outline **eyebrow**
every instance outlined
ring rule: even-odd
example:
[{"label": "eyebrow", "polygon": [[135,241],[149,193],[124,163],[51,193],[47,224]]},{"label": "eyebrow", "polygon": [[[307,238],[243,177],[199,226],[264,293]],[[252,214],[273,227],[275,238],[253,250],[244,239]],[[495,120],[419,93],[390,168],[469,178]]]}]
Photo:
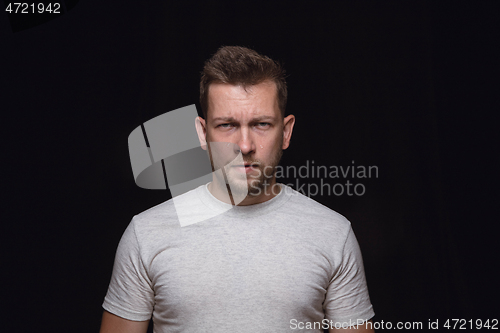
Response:
[{"label": "eyebrow", "polygon": [[[219,121],[228,122],[237,122],[235,118],[231,117],[217,117],[212,120],[215,122]],[[275,120],[275,117],[271,116],[261,116],[259,117],[254,118],[250,121],[254,122],[258,122],[264,120]]]}]

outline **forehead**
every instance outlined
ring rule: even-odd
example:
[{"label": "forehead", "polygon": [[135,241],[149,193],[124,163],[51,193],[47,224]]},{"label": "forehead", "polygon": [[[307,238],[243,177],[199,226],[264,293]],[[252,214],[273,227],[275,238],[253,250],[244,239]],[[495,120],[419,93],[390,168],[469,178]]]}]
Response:
[{"label": "forehead", "polygon": [[212,119],[216,117],[233,117],[244,118],[256,116],[271,116],[276,117],[280,115],[277,94],[277,88],[275,83],[271,81],[265,81],[259,84],[244,87],[241,85],[235,85],[224,83],[213,83],[209,86],[208,97],[208,112],[207,117]]}]

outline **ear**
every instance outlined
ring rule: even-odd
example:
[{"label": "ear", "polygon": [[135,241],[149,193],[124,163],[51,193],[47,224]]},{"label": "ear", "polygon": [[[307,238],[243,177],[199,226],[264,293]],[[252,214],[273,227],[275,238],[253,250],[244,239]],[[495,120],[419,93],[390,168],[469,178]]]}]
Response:
[{"label": "ear", "polygon": [[195,125],[198,136],[200,143],[200,147],[201,145],[202,149],[206,150],[207,143],[206,142],[206,122],[203,118],[199,117],[196,117],[195,120]]},{"label": "ear", "polygon": [[283,141],[282,150],[287,149],[290,143],[291,138],[293,129],[295,123],[295,119],[294,115],[290,115],[284,118],[283,137]]}]

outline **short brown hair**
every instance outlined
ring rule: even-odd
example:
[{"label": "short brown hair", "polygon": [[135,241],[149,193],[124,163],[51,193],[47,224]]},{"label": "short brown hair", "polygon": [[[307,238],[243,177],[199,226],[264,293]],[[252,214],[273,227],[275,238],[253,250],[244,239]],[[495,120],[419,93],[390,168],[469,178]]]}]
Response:
[{"label": "short brown hair", "polygon": [[248,48],[237,46],[223,46],[208,60],[206,61],[202,72],[200,84],[200,103],[204,117],[207,118],[208,104],[208,97],[209,87],[211,83],[226,83],[234,85],[241,85],[245,88],[246,86],[255,85],[267,80],[275,82],[277,89],[278,104],[282,115],[284,118],[287,99],[287,89],[285,71],[281,64]]}]

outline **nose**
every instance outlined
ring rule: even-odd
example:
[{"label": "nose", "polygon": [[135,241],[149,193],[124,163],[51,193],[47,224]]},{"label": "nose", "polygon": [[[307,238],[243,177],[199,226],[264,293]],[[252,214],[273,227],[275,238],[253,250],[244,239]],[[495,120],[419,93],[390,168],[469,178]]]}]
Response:
[{"label": "nose", "polygon": [[242,127],[240,131],[240,133],[239,138],[237,143],[240,148],[242,155],[247,155],[251,153],[255,150],[255,146],[250,132],[248,128],[246,127]]}]

